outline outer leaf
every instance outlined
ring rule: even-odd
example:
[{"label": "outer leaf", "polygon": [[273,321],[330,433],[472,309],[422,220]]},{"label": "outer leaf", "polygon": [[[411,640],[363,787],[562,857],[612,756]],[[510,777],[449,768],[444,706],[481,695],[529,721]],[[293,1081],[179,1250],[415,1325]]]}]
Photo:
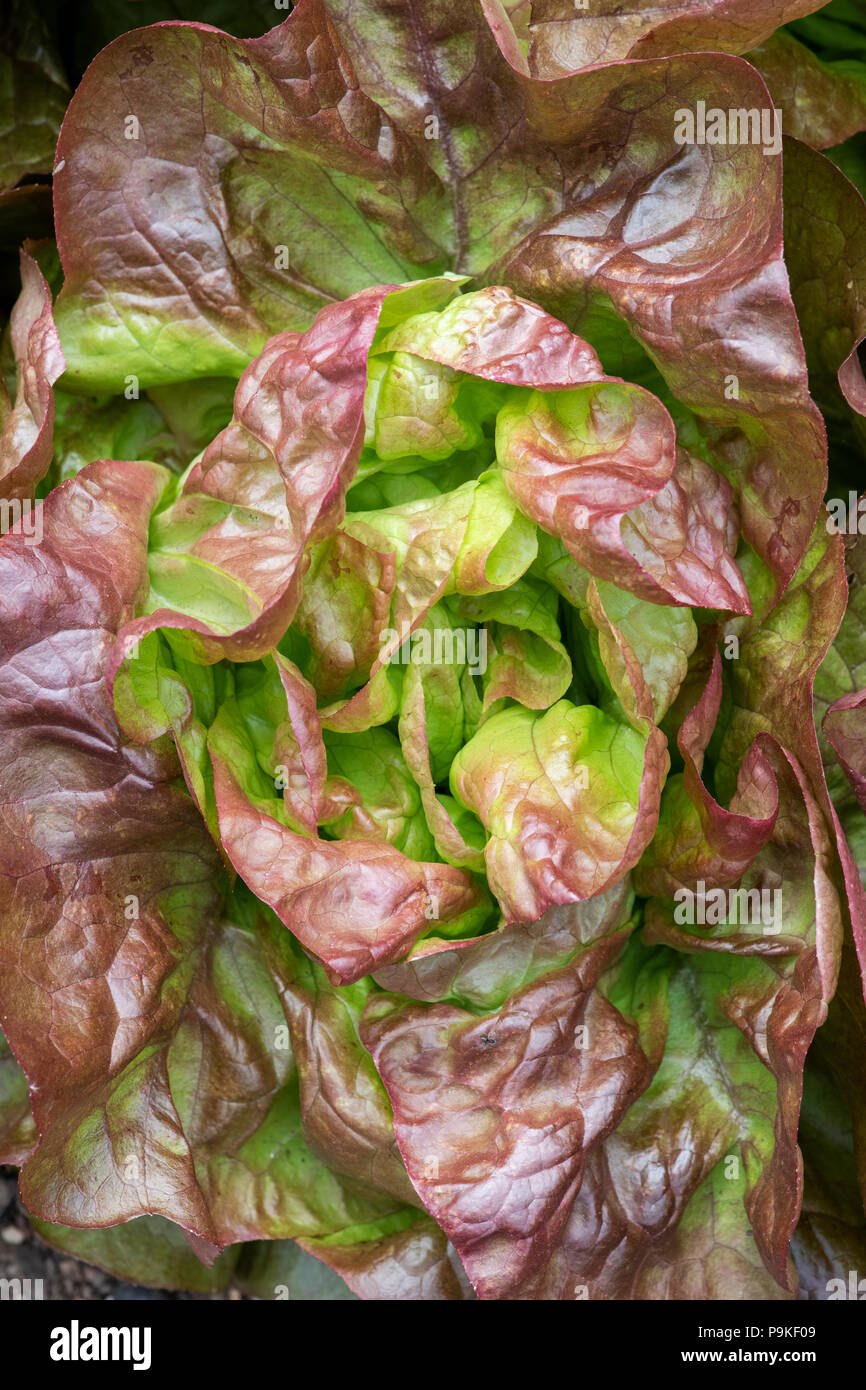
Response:
[{"label": "outer leaf", "polygon": [[26,176],[51,174],[53,168],[55,145],[69,94],[67,84],[53,52],[44,19],[39,11],[13,0],[6,12],[0,60],[0,189],[10,189]]},{"label": "outer leaf", "polygon": [[488,1011],[502,1007],[511,995],[550,970],[565,966],[584,948],[603,938],[615,936],[631,923],[634,894],[628,876],[609,889],[588,900],[551,908],[533,923],[505,925],[477,941],[457,943],[454,947],[376,970],[375,980],[386,990],[425,1003],[445,1001],[473,1011]]},{"label": "outer leaf", "polygon": [[866,811],[866,690],[862,690],[841,697],[830,705],[824,717],[822,728],[825,737],[832,747],[843,769],[862,808]]},{"label": "outer leaf", "polygon": [[[37,1154],[24,1169],[21,1186],[32,1208],[49,1218],[103,1222],[161,1208],[211,1234],[168,1087],[165,1048],[173,1010],[154,993],[170,969],[172,931],[189,932],[196,913],[216,910],[213,860],[192,806],[171,787],[172,759],[126,747],[118,737],[101,680],[105,647],[142,592],[147,520],[160,485],[159,472],[151,465],[95,465],[45,503],[46,541],[35,551],[19,536],[5,538],[0,554],[8,603],[3,625],[3,715],[7,727],[5,852],[2,1015],[16,1051],[35,1086],[35,1116],[43,1137]],[[150,1100],[147,1140],[136,1134],[137,1092],[146,1083]],[[123,1179],[114,1147],[144,1160],[137,1182]],[[129,893],[143,910],[133,924],[124,915],[124,900]],[[31,949],[21,956],[22,922],[32,928]],[[81,806],[91,805],[87,834],[81,833]],[[53,937],[65,947],[44,953],[41,940]],[[105,1063],[114,1058],[113,1074],[105,1075]],[[58,775],[66,793],[57,801]],[[70,1006],[57,1014],[60,997]]]},{"label": "outer leaf", "polygon": [[295,1299],[303,1301],[354,1301],[356,1297],[337,1274],[290,1241],[249,1242],[240,1250],[235,1282],[246,1292],[263,1299]]},{"label": "outer leaf", "polygon": [[[823,438],[817,413],[808,399],[802,350],[781,260],[781,160],[752,146],[677,145],[677,111],[693,111],[699,98],[709,108],[773,109],[755,70],[735,57],[718,56],[709,70],[703,57],[689,55],[658,62],[611,64],[540,82],[531,78],[526,59],[503,19],[496,37],[525,94],[532,130],[554,148],[569,172],[567,205],[487,272],[490,280],[506,282],[603,347],[606,365],[639,367],[641,359],[618,326],[621,319],[654,361],[674,396],[698,415],[707,434],[711,461],[725,472],[734,487],[744,535],[783,587],[806,548],[823,491]],[[635,150],[640,150],[640,187],[636,187]],[[756,351],[755,324],[760,322],[761,346]]]},{"label": "outer leaf", "polygon": [[858,1187],[849,1114],[825,1060],[833,1053],[817,1048],[807,1062],[800,1135],[805,1167],[805,1188],[803,1212],[792,1243],[800,1281],[801,1297],[813,1300],[846,1299],[852,1296],[850,1271],[854,1271],[854,1297],[860,1292],[856,1286],[866,1259],[866,1220]]},{"label": "outer leaf", "polygon": [[12,312],[10,332],[17,373],[15,404],[3,422],[0,434],[0,493],[7,498],[32,498],[34,488],[48,470],[52,455],[52,436],[55,408],[51,387],[63,371],[65,364],[52,314],[51,294],[37,263],[26,249],[21,249],[20,258],[22,290]]},{"label": "outer leaf", "polygon": [[457,1301],[471,1299],[474,1295],[458,1258],[443,1232],[428,1218],[422,1216],[399,1232],[379,1239],[348,1245],[335,1241],[323,1242],[299,1241],[303,1248],[331,1267],[360,1298],[377,1301]]},{"label": "outer leaf", "polygon": [[830,160],[796,140],[786,142],[785,167],[785,257],[806,351],[812,392],[830,421],[846,412],[838,388],[855,409],[866,410],[866,391],[857,357],[857,347],[866,334],[866,208],[858,191]]},{"label": "outer leaf", "polygon": [[[865,860],[860,840],[864,821],[855,807],[850,815],[845,805],[853,792],[862,809],[866,801],[864,782],[863,715],[863,692],[857,689],[866,678],[863,661],[864,605],[863,581],[866,576],[866,547],[858,536],[846,547],[845,566],[848,582],[848,602],[836,637],[816,675],[814,693],[815,716],[821,720],[822,744],[831,794],[845,821],[844,832],[833,806],[829,807],[838,831],[838,844],[849,901],[854,938],[863,978],[866,983],[866,899],[858,866]],[[840,689],[846,693],[833,700]]]},{"label": "outer leaf", "polygon": [[761,890],[761,911],[727,910],[716,923],[707,910],[708,927],[673,925],[684,918],[654,903],[647,911],[647,940],[741,958],[742,967],[732,972],[732,992],[722,1009],[743,1031],[771,1076],[762,1082],[770,1091],[762,1110],[774,1130],[774,1142],[756,1141],[755,1161],[746,1158],[747,1204],[761,1255],[778,1281],[785,1285],[788,1244],[797,1219],[802,1192],[802,1175],[796,1140],[804,1058],[817,1026],[823,1023],[838,975],[841,931],[841,904],[836,886],[832,834],[804,783],[806,778],[790,754],[785,757],[765,739],[765,746],[779,791],[780,810],[771,837],[741,881],[742,889]]},{"label": "outer leaf", "polygon": [[571,964],[547,974],[513,994],[496,1014],[481,1018],[451,1005],[411,1006],[386,996],[370,1005],[362,1034],[392,1098],[398,1140],[410,1173],[430,1212],[456,1245],[476,1292],[483,1297],[512,1297],[548,1259],[581,1183],[587,1152],[613,1128],[625,1108],[648,1082],[648,1062],[637,1042],[636,1030],[591,989],[601,969],[621,947],[614,937],[582,951]]},{"label": "outer leaf", "polygon": [[[86,74],[72,102],[60,138],[55,192],[60,251],[66,279],[57,312],[73,378],[90,386],[117,390],[129,372],[147,386],[198,375],[238,373],[276,328],[305,327],[322,304],[343,298],[368,285],[439,271],[446,256],[425,227],[436,181],[406,137],[360,89],[320,0],[303,0],[287,23],[259,39],[237,40],[202,25],[164,24],[126,34],[110,45]],[[87,231],[95,214],[104,228],[97,245]]]},{"label": "outer leaf", "polygon": [[307,1142],[304,1107],[293,1058],[284,1039],[280,1002],[292,965],[285,932],[254,905],[251,932],[228,926],[214,932],[205,963],[192,987],[171,1053],[173,1094],[194,1154],[196,1175],[212,1213],[218,1244],[259,1238],[321,1237],[358,1231],[358,1238],[403,1224],[410,1216],[399,1199],[365,1181],[345,1181],[318,1157]]},{"label": "outer leaf", "polygon": [[287,983],[283,998],[292,1038],[292,1049],[298,1068],[304,1131],[309,1147],[333,1170],[371,1187],[389,1192],[404,1202],[417,1206],[418,1198],[410,1182],[394,1138],[392,1113],[385,1089],[359,1037],[359,1020],[372,986],[367,982],[339,990],[329,984],[321,968],[298,955],[296,972]]},{"label": "outer leaf", "polygon": [[[785,1298],[785,1263],[773,1279],[764,1267],[754,1235],[758,1192],[772,1209],[773,1187],[760,1170],[773,1152],[773,1118],[777,1101],[775,1083],[762,1064],[764,1022],[758,1002],[766,983],[755,963],[694,956],[675,959],[665,952],[647,955],[635,946],[630,965],[611,998],[655,1022],[654,1033],[667,1034],[660,1063],[652,1081],[611,1135],[590,1157],[583,1185],[550,1263],[526,1292],[530,1298],[684,1299]],[[787,1045],[797,1043],[796,1000],[790,1010],[771,1015],[768,1040],[791,1030]],[[788,1193],[785,1213],[796,1212],[796,1198]],[[786,1146],[783,1157],[790,1177],[792,1150]]]},{"label": "outer leaf", "polygon": [[[720,743],[715,789],[724,796],[733,794],[737,770],[757,732],[770,732],[782,747],[808,805],[812,837],[819,862],[825,856],[821,847],[828,832],[835,835],[850,906],[852,928],[861,954],[866,940],[866,917],[861,900],[862,892],[827,792],[812,714],[814,676],[840,623],[845,604],[846,590],[841,539],[818,523],[811,545],[786,595],[760,625],[751,625],[740,638],[739,657],[729,663],[732,703],[728,726]],[[825,995],[831,997],[839,965],[840,925],[835,908],[837,885],[831,889],[816,888],[817,950]]]},{"label": "outer leaf", "polygon": [[817,149],[839,144],[857,132],[866,129],[866,67],[861,74],[838,70],[834,65],[823,62],[789,32],[781,30],[747,55],[764,79],[773,97],[774,105],[782,111],[782,123],[787,134]]},{"label": "outer leaf", "polygon": [[198,811],[177,785],[177,763],[162,741],[143,751],[119,736],[103,676],[106,653],[144,588],[146,524],[165,477],[153,464],[93,464],[46,500],[44,542],[34,549],[19,535],[5,537],[0,554],[6,609],[2,625],[2,710],[6,730],[0,1008],[5,1030],[30,1079],[41,1143],[22,1169],[22,1193],[30,1209],[47,1221],[107,1227],[146,1212],[168,1215],[213,1246],[263,1235],[321,1237],[380,1220],[403,1219],[392,1196],[347,1189],[305,1146],[291,1053],[279,1047],[282,928],[265,963],[260,946],[267,928],[256,909],[244,924],[222,920],[219,864]]},{"label": "outer leaf", "polygon": [[38,1235],[50,1245],[98,1267],[120,1279],[147,1287],[205,1293],[215,1293],[223,1290],[231,1279],[238,1252],[235,1248],[225,1251],[209,1268],[196,1257],[179,1227],[161,1217],[142,1216],[120,1225],[101,1229],[76,1229],[32,1218],[32,1224]]},{"label": "outer leaf", "polygon": [[[629,58],[647,58],[705,49],[736,54],[769,36],[778,26],[820,8],[816,0],[709,0],[701,5],[694,0],[670,0],[661,6],[649,0],[632,0],[624,5],[611,0],[599,0],[588,13],[576,13],[567,0],[535,0],[532,7],[531,40],[528,57],[534,75],[548,79],[591,65],[611,64]],[[490,4],[487,9],[492,19],[498,6]]]},{"label": "outer leaf", "polygon": [[[827,1021],[816,1037],[815,1060],[832,1075],[835,1085],[847,1108],[861,1209],[866,1213],[866,1102],[860,1080],[866,1055],[866,1005],[862,983],[862,968],[857,956],[855,937],[848,933],[843,942],[838,988],[829,1008]],[[846,840],[855,863],[855,871],[861,884],[865,875],[862,867],[866,861],[866,824],[859,809],[855,807],[843,819]],[[851,902],[852,916],[857,904]]]},{"label": "outer leaf", "polygon": [[0,1032],[0,1163],[16,1165],[22,1164],[35,1145],[38,1137],[31,1113],[27,1079],[13,1056],[6,1040]]}]

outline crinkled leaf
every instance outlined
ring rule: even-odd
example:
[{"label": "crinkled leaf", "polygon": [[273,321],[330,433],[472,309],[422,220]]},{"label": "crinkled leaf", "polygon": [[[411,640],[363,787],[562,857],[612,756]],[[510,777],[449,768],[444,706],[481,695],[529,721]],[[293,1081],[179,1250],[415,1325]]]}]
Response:
[{"label": "crinkled leaf", "polygon": [[[451,769],[451,786],[456,798],[479,816],[489,835],[484,853],[490,885],[508,921],[533,921],[552,905],[593,896],[632,868],[652,835],[658,811],[658,797],[668,764],[664,736],[655,728],[647,736],[589,706],[575,706],[564,699],[540,716],[517,705],[491,717],[461,750]],[[500,748],[509,749],[506,762],[495,755]]]},{"label": "crinkled leaf", "polygon": [[[616,0],[594,0],[590,9],[576,13],[571,0],[533,0],[528,58],[533,72],[540,77],[549,78],[591,65],[616,63],[628,58],[649,58],[703,49],[737,54],[769,35],[780,25],[820,8],[819,0],[683,0],[670,0],[661,6],[651,0],[632,0],[625,5]],[[496,7],[489,2],[488,11],[492,18]]]},{"label": "crinkled leaf", "polygon": [[[839,626],[845,605],[846,591],[842,540],[819,521],[807,552],[784,597],[760,624],[748,623],[738,641],[738,656],[728,663],[731,703],[726,729],[721,737],[715,774],[717,795],[732,796],[738,771],[756,734],[767,731],[777,740],[809,806],[810,831],[818,858],[824,858],[823,844],[827,835],[835,835],[850,900],[850,923],[861,952],[866,941],[866,917],[859,904],[859,887],[851,877],[850,856],[828,795],[812,713],[814,677]],[[838,971],[841,927],[835,905],[838,884],[816,892],[817,945],[819,964],[828,998]],[[835,867],[825,870],[830,880],[836,877]]]},{"label": "crinkled leaf", "polygon": [[648,909],[646,939],[738,961],[723,1011],[738,1025],[769,1073],[761,1080],[769,1098],[761,1108],[773,1130],[773,1141],[755,1139],[754,1154],[744,1154],[748,1189],[747,1204],[762,1257],[778,1281],[785,1286],[787,1253],[802,1194],[802,1171],[796,1141],[804,1059],[817,1027],[824,1022],[838,975],[842,921],[832,834],[808,789],[805,776],[794,759],[765,738],[765,751],[779,791],[779,811],[770,837],[740,881],[739,890],[699,890],[691,895],[692,906],[704,891],[704,924],[688,911],[688,897],[675,909],[654,901]]},{"label": "crinkled leaf", "polygon": [[392,1113],[387,1095],[372,1061],[359,1038],[360,1018],[371,989],[370,980],[339,989],[330,984],[320,966],[296,954],[296,966],[283,991],[283,1001],[291,1033],[292,1051],[297,1065],[304,1133],[310,1148],[334,1171],[371,1187],[391,1193],[400,1200],[417,1206],[418,1198],[408,1177],[394,1137]]},{"label": "crinkled leaf", "polygon": [[310,648],[308,658],[299,657],[320,697],[329,702],[367,680],[380,648],[382,632],[388,623],[395,580],[394,552],[371,548],[342,528],[310,551],[310,566],[304,578],[301,599],[293,621],[293,630],[302,636]]},{"label": "crinkled leaf", "polygon": [[455,1245],[480,1297],[513,1297],[549,1259],[581,1183],[587,1154],[615,1125],[630,1102],[646,1086],[651,1070],[638,1041],[636,1028],[592,989],[600,971],[622,947],[615,936],[584,949],[564,968],[550,971],[511,995],[496,1013],[481,1017],[450,1004],[416,1005],[383,995],[369,1004],[361,1032],[392,1099],[398,1141],[411,1176],[429,1210]]},{"label": "crinkled leaf", "polygon": [[[598,648],[598,659],[626,717],[637,726],[661,722],[688,672],[688,662],[697,641],[697,631],[690,611],[685,608],[652,604],[604,580],[592,580],[578,598],[583,622],[595,632]],[[605,705],[605,691],[599,691],[600,704]]]},{"label": "crinkled leaf", "polygon": [[[279,30],[246,44],[192,26],[165,26],[117,40],[89,71],[65,122],[57,196],[60,249],[68,282],[58,310],[74,370],[102,384],[132,369],[146,382],[198,373],[237,370],[273,329],[306,322],[321,302],[321,264],[328,266],[326,293],[339,296],[366,284],[454,267],[507,283],[577,323],[610,324],[611,308],[656,358],[674,394],[703,417],[714,440],[713,459],[735,483],[746,535],[781,585],[797,565],[822,492],[820,428],[806,396],[801,351],[779,256],[779,161],[749,146],[677,145],[675,113],[695,102],[749,110],[767,106],[766,90],[749,64],[722,54],[709,73],[702,59],[685,55],[651,66],[618,61],[552,80],[533,79],[507,13],[499,6],[447,12],[434,0],[398,11],[378,0],[350,8],[342,1],[304,0]],[[783,9],[754,23],[714,15],[708,33],[736,33],[735,48],[767,36]],[[96,243],[83,232],[95,201],[111,210],[108,232]],[[355,259],[346,282],[329,233],[352,237]],[[294,218],[300,268],[280,269],[280,249]],[[288,217],[272,186],[307,191],[303,211]],[[200,153],[212,134],[223,141],[219,181]],[[170,192],[180,205],[169,225],[152,214]],[[569,12],[558,33],[582,31],[590,17]],[[143,138],[122,140],[123,122],[137,113]],[[252,90],[268,92],[266,131]],[[393,55],[399,82],[382,70],[381,53]],[[218,90],[208,77],[214,64],[230,73]],[[369,233],[358,227],[358,179]],[[309,237],[303,224],[309,208],[320,220]],[[324,163],[332,164],[337,184],[321,178]]]},{"label": "crinkled leaf", "polygon": [[445,1001],[473,1011],[486,1011],[500,1008],[511,995],[549,970],[566,965],[585,947],[605,937],[614,937],[630,924],[635,896],[628,875],[614,886],[586,901],[553,907],[534,923],[505,925],[477,941],[460,943],[455,947],[376,970],[375,979],[385,990],[427,1003]]},{"label": "crinkled leaf", "polygon": [[572,682],[572,662],[560,639],[556,593],[525,577],[503,592],[456,601],[453,608],[459,616],[484,625],[484,637],[475,638],[479,649],[483,639],[483,661],[479,661],[484,685],[483,709],[487,710],[499,700],[509,698],[533,709],[547,709],[565,695]]},{"label": "crinkled leaf", "polygon": [[[358,980],[378,964],[401,957],[429,928],[433,920],[445,922],[485,910],[478,888],[467,874],[448,865],[415,862],[385,841],[358,838],[330,841],[296,833],[278,818],[283,804],[274,791],[268,814],[264,797],[250,800],[243,769],[249,769],[253,754],[234,737],[227,738],[224,724],[220,720],[211,728],[210,743],[221,841],[235,869],[261,900],[268,904],[302,944],[322,961],[334,983],[345,984]],[[238,758],[244,759],[238,774]]]},{"label": "crinkled leaf", "polygon": [[[435,179],[411,141],[358,86],[344,49],[319,0],[304,0],[287,23],[261,38],[242,41],[200,25],[166,24],[124,35],[109,46],[85,75],[69,109],[59,144],[55,194],[65,286],[57,308],[72,378],[95,388],[116,389],[131,372],[146,386],[201,375],[237,374],[276,328],[304,328],[323,305],[372,284],[409,279],[444,268],[447,252],[436,240]],[[96,242],[86,230],[97,215],[104,232]]]},{"label": "crinkled leaf", "polygon": [[814,709],[830,790],[836,805],[844,804],[846,791],[850,799],[849,782],[862,805],[866,792],[862,779],[866,769],[866,749],[862,749],[863,719],[860,710],[863,689],[866,685],[866,547],[860,536],[849,539],[845,551],[845,567],[848,584],[848,598],[838,631],[816,674],[814,689]]},{"label": "crinkled leaf", "polygon": [[573,556],[592,573],[657,603],[675,602],[747,612],[748,598],[732,555],[729,517],[731,498],[729,486],[706,463],[683,454],[675,458],[673,426],[662,404],[640,388],[623,383],[602,381],[557,394],[512,392],[496,419],[497,458],[508,487],[525,513],[551,534],[559,536]]},{"label": "crinkled leaf", "polygon": [[649,1087],[590,1158],[582,1187],[549,1265],[527,1292],[531,1298],[710,1299],[790,1297],[782,1242],[774,1253],[775,1279],[767,1270],[756,1238],[776,1199],[783,1220],[796,1220],[796,1147],[774,1156],[775,1081],[761,1061],[765,1046],[798,1045],[796,994],[766,1020],[760,1010],[772,973],[754,961],[641,952],[636,946],[631,967],[610,995],[618,1004],[652,1020],[663,1041],[663,1055]]},{"label": "crinkled leaf", "polygon": [[459,1301],[472,1299],[474,1295],[457,1255],[442,1231],[425,1215],[395,1233],[351,1244],[336,1239],[328,1242],[298,1241],[301,1246],[336,1272],[357,1296],[367,1301]]},{"label": "crinkled leaf", "polygon": [[333,775],[343,779],[359,792],[359,802],[334,819],[324,820],[329,835],[339,838],[372,838],[390,843],[413,859],[426,860],[435,857],[435,847],[424,816],[420,793],[405,762],[399,742],[391,732],[381,728],[375,728],[360,734],[344,735],[329,733],[325,738],[329,768]]},{"label": "crinkled leaf", "polygon": [[[417,786],[427,823],[439,856],[446,862],[483,872],[483,830],[479,822],[450,798],[437,792],[437,783],[447,777],[451,761],[466,737],[474,732],[481,706],[465,663],[456,666],[453,660],[437,663],[410,660],[403,674],[398,726],[404,758]],[[453,636],[454,631],[441,605],[432,608],[423,628],[435,642],[436,634]]]}]

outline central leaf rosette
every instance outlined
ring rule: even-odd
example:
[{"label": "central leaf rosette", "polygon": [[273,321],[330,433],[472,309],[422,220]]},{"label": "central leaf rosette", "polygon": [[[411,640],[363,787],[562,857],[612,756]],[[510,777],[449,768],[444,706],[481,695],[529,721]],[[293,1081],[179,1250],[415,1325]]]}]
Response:
[{"label": "central leaf rosette", "polygon": [[593,898],[624,879],[653,837],[669,758],[659,724],[678,691],[699,635],[691,608],[744,615],[749,599],[733,555],[739,531],[729,484],[707,464],[679,448],[668,411],[647,389],[605,376],[593,349],[541,309],[500,286],[465,293],[459,276],[367,290],[323,310],[309,330],[273,337],[239,382],[232,421],[178,482],[168,479],[149,526],[149,591],[115,646],[115,705],[126,733],[140,742],[173,733],[189,788],[227,863],[341,985],[400,960],[538,918],[549,908]]}]

